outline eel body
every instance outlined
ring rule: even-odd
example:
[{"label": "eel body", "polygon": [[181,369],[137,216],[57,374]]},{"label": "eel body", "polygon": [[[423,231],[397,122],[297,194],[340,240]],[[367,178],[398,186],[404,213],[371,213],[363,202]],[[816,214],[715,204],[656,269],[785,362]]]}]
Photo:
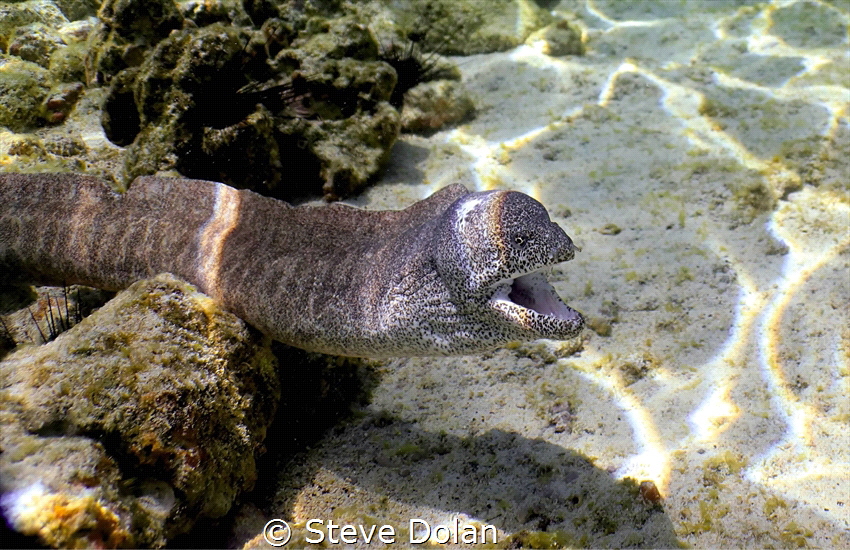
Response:
[{"label": "eel body", "polygon": [[0,181],[0,275],[28,282],[83,284],[111,290],[122,289],[137,280],[168,271],[192,283],[223,306],[277,340],[303,349],[342,355],[376,357],[467,354],[494,348],[510,340],[565,339],[581,333],[584,318],[561,301],[540,270],[572,258],[576,249],[568,235],[550,219],[544,207],[526,194],[504,191],[472,193],[456,183],[401,211],[368,211],[340,204],[298,207],[218,183],[198,180],[140,177],[125,194],[117,193],[96,177],[63,174],[1,174]]}]

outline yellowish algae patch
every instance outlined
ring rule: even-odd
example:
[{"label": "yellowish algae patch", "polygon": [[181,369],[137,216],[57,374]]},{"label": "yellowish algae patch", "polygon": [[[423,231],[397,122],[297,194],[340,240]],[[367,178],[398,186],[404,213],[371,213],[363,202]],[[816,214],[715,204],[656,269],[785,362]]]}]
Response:
[{"label": "yellowish algae patch", "polygon": [[12,507],[11,519],[22,534],[37,536],[46,545],[56,547],[84,548],[94,546],[104,548],[129,547],[134,545],[134,539],[132,535],[115,514],[92,495],[85,495],[76,497],[48,492],[43,485],[38,482],[14,494],[4,496],[4,500]]}]

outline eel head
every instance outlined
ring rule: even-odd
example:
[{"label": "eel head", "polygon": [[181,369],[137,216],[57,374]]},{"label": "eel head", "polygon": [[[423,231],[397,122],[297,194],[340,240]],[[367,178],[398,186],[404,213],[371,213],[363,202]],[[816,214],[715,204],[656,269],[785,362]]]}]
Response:
[{"label": "eel head", "polygon": [[578,335],[585,325],[582,315],[565,304],[547,280],[545,273],[551,266],[574,258],[576,248],[569,236],[555,223],[551,221],[544,206],[524,193],[508,191],[490,191],[465,195],[452,204],[444,214],[438,232],[435,255],[438,273],[460,307],[475,310],[468,313],[485,317],[489,331],[498,332],[503,337],[524,340],[541,338],[567,339]]}]

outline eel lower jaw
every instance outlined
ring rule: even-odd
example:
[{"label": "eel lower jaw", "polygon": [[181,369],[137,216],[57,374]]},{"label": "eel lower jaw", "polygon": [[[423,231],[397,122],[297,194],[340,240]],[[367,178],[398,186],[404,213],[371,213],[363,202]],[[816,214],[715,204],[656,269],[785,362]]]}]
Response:
[{"label": "eel lower jaw", "polygon": [[584,328],[584,318],[580,313],[566,305],[560,298],[543,273],[539,271],[517,277],[499,285],[489,302],[490,307],[509,322],[531,338],[567,339],[577,336]]}]

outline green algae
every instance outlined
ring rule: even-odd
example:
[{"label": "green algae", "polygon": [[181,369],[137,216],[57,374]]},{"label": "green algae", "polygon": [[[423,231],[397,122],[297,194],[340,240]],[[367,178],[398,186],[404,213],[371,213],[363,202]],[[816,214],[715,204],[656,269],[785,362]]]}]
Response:
[{"label": "green algae", "polygon": [[573,22],[566,20],[560,20],[533,33],[526,39],[526,43],[533,46],[538,43],[542,43],[542,50],[545,54],[556,57],[571,55],[583,55],[585,52],[585,46],[582,39],[582,30]]},{"label": "green algae", "polygon": [[788,504],[785,500],[775,496],[771,496],[765,500],[763,507],[763,513],[767,516],[772,516],[777,509],[782,508],[788,508]]},{"label": "green algae", "polygon": [[704,484],[722,488],[722,483],[724,479],[732,475],[737,475],[743,468],[747,466],[747,461],[745,457],[733,453],[728,450],[709,458],[703,464],[703,480]]},{"label": "green algae", "polygon": [[425,454],[424,450],[418,445],[412,443],[408,443],[401,446],[395,449],[394,454],[401,457],[410,457],[415,460],[419,457],[423,457]]},{"label": "green algae", "polygon": [[760,180],[741,180],[729,185],[732,195],[732,200],[735,206],[733,217],[737,222],[745,224],[749,223],[759,216],[772,211],[777,203],[777,199],[768,187],[766,183]]}]

